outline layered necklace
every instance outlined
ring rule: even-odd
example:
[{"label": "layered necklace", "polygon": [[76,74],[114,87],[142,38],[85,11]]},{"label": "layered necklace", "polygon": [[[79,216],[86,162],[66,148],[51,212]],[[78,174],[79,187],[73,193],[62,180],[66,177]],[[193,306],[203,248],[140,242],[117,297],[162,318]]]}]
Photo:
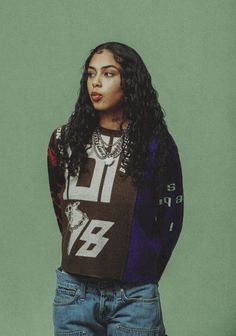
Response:
[{"label": "layered necklace", "polygon": [[116,140],[113,144],[109,144],[104,141],[98,127],[94,132],[92,137],[92,141],[95,151],[96,155],[101,159],[104,160],[104,164],[110,166],[113,164],[115,158],[120,154],[122,150],[122,147],[123,141],[126,146],[128,138],[129,124],[128,127],[124,130],[123,130],[122,134],[117,141]]}]

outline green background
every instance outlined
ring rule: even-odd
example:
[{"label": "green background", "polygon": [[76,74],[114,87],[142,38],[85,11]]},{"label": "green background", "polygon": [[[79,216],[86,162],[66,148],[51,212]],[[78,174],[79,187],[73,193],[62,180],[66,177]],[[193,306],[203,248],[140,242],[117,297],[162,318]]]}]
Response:
[{"label": "green background", "polygon": [[185,209],[183,230],[174,252],[160,282],[161,301],[166,329],[169,336],[236,336],[235,240],[236,236],[235,205],[235,126],[235,80],[236,58],[235,52],[236,14],[236,0],[195,0],[125,1],[39,0],[0,0],[1,68],[1,133],[1,172],[0,297],[0,333],[4,336],[32,336],[53,335],[52,308],[56,279],[55,270],[60,264],[60,236],[50,199],[46,163],[47,146],[52,130],[66,122],[74,108],[78,93],[82,66],[91,48],[105,41],[118,41],[130,45],[141,55],[152,77],[153,84],[159,94],[159,100],[166,112],[166,122],[178,145],[184,177]]}]

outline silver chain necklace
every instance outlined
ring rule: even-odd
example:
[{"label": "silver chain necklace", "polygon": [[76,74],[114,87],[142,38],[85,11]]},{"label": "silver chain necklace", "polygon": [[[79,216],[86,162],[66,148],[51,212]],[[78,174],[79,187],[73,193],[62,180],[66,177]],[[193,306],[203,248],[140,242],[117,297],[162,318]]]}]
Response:
[{"label": "silver chain necklace", "polygon": [[[95,151],[96,154],[99,158],[104,160],[104,164],[110,166],[113,164],[115,158],[121,153],[123,141],[127,144],[128,136],[128,131],[129,127],[127,127],[123,132],[123,133],[116,142],[112,144],[108,144],[104,141],[98,127],[94,132],[92,137],[92,141]],[[108,148],[111,147],[111,151],[109,153]]]}]

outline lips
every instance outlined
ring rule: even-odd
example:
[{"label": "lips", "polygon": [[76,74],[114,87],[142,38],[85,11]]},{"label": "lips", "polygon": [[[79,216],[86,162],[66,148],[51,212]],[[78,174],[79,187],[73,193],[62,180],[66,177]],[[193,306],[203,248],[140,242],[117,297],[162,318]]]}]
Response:
[{"label": "lips", "polygon": [[95,101],[99,101],[102,97],[102,95],[96,92],[92,92],[91,95],[91,96],[94,102]]}]

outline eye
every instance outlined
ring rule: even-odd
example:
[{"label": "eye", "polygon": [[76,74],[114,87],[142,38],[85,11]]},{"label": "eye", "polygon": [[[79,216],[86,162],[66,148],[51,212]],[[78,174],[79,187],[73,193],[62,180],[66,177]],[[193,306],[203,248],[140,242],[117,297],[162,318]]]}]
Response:
[{"label": "eye", "polygon": [[[112,77],[113,75],[113,73],[107,72],[105,72],[105,75],[107,75],[107,77]],[[112,76],[109,76],[110,75]]]},{"label": "eye", "polygon": [[94,76],[94,73],[88,72],[87,75],[88,77],[92,77],[93,74]]},{"label": "eye", "polygon": [[[114,74],[110,72],[106,72],[103,74],[107,77],[113,77],[114,75]],[[87,76],[91,78],[93,78],[96,74],[91,72],[87,72]]]}]

